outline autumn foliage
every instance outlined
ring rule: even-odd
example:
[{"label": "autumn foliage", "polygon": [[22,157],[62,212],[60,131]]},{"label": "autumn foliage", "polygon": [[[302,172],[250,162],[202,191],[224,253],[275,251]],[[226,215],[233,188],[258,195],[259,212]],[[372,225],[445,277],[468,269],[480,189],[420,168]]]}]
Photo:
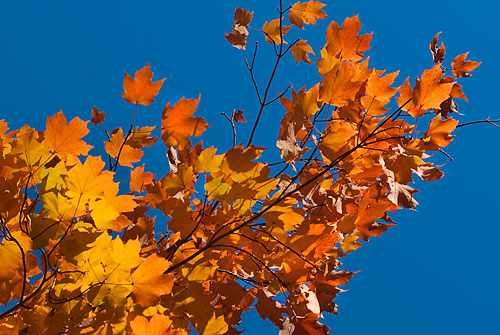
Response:
[{"label": "autumn foliage", "polygon": [[[402,208],[416,209],[414,177],[432,182],[444,176],[429,154],[441,151],[454,139],[452,133],[459,125],[455,99],[466,99],[459,82],[480,64],[460,55],[446,68],[444,44],[439,45],[437,33],[430,45],[434,64],[415,79],[406,79],[400,88],[393,86],[398,74],[370,68],[366,55],[373,34],[360,34],[361,24],[357,16],[345,19],[342,25],[331,21],[326,32],[326,43],[319,51],[300,39],[292,40],[286,36],[293,29],[298,31],[327,17],[320,2],[310,1],[279,9],[280,15],[251,30],[253,12],[237,7],[231,32],[224,34],[230,44],[248,54],[247,67],[255,87],[260,108],[245,113],[237,109],[226,117],[234,133],[233,146],[223,153],[198,141],[208,126],[203,117],[194,116],[201,97],[183,98],[161,110],[161,125],[136,127],[135,116],[142,105],[151,105],[166,79],[154,79],[149,64],[131,76],[125,72],[122,97],[131,105],[131,125],[105,132],[104,157],[88,155],[92,147],[82,139],[91,131],[98,132],[105,123],[105,113],[94,107],[86,122],[79,118],[68,121],[62,111],[46,119],[46,130],[35,130],[27,125],[17,130],[9,130],[6,122],[0,120],[0,299],[1,308],[0,334],[168,334],[239,334],[242,313],[253,308],[281,330],[280,334],[329,334],[329,327],[318,322],[322,313],[337,313],[335,298],[354,273],[340,269],[341,259],[395,224],[390,213]],[[294,59],[299,66],[316,66],[322,80],[310,88],[289,87],[277,94],[269,90],[280,63]],[[276,147],[267,149],[255,143],[254,133],[270,104],[282,104],[283,119],[276,127]],[[254,61],[257,55],[257,40],[275,50],[274,68],[267,83],[259,83],[254,76]],[[155,167],[142,160],[144,149],[156,143],[159,130],[171,172],[161,176],[154,173]],[[249,142],[237,144],[237,128],[251,128]],[[281,160],[267,163],[261,156],[264,150],[276,151]],[[130,177],[127,182],[116,180],[117,171]]]}]

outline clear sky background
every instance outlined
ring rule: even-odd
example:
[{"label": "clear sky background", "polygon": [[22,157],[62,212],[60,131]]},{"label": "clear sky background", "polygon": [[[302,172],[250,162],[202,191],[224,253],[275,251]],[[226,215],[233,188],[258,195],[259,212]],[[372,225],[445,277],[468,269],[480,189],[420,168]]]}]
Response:
[{"label": "clear sky background", "polygon": [[[256,97],[242,58],[249,55],[230,46],[222,35],[230,30],[234,9],[239,6],[255,11],[252,27],[261,28],[264,21],[276,18],[276,0],[249,1],[73,1],[51,0],[47,1],[3,1],[0,5],[0,94],[3,104],[0,119],[6,119],[14,130],[26,123],[38,129],[45,129],[45,118],[62,110],[69,119],[77,116],[88,120],[93,105],[107,112],[106,128],[128,127],[134,109],[120,97],[124,71],[132,74],[150,62],[155,79],[167,78],[155,104],[140,108],[137,125],[159,125],[161,109],[167,102],[176,103],[181,97],[202,99],[196,116],[203,116],[212,127],[204,133],[204,148],[214,144],[221,152],[231,146],[232,134],[230,126],[220,113],[243,108],[251,125],[238,127],[238,142],[246,142],[257,105]],[[500,186],[498,174],[500,130],[488,125],[476,125],[456,130],[458,137],[446,150],[455,160],[444,167],[445,179],[432,183],[417,183],[419,205],[416,212],[402,210],[392,217],[400,224],[343,259],[344,268],[353,271],[361,270],[345,287],[348,291],[338,296],[339,314],[322,319],[337,334],[476,334],[497,332],[500,309],[500,280],[498,240],[500,229],[498,190]],[[463,122],[500,117],[497,82],[500,72],[498,56],[500,50],[497,23],[500,4],[487,0],[465,1],[324,1],[329,18],[301,33],[318,54],[325,41],[324,32],[331,19],[341,24],[345,18],[359,13],[364,32],[374,32],[369,54],[371,67],[392,72],[399,70],[398,85],[409,75],[412,80],[433,65],[428,45],[438,31],[445,44],[447,65],[457,55],[469,51],[469,59],[484,62],[469,79],[461,81],[470,103],[458,101]],[[280,69],[275,89],[284,89],[290,80],[298,91],[304,84],[309,88],[319,80],[316,68],[310,64],[297,67],[290,55]],[[284,110],[277,104],[268,110],[258,131],[255,143],[271,149],[270,157],[277,157],[274,145]],[[151,160],[150,168],[161,176],[168,170],[163,145],[159,143],[147,151],[145,158]],[[273,333],[273,326],[250,311],[243,324],[247,334]],[[261,85],[267,77],[272,60],[270,49],[261,42],[256,71]],[[103,130],[88,124],[94,134],[85,139],[97,147],[90,152],[94,155],[103,154]],[[258,31],[250,31],[249,41],[262,40]],[[436,156],[436,161],[444,162],[446,157]]]}]

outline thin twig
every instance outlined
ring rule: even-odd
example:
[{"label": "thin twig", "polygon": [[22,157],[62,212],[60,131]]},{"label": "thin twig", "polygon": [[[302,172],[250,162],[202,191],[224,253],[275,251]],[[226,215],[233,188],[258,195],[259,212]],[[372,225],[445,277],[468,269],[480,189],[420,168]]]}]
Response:
[{"label": "thin twig", "polygon": [[453,158],[440,147],[439,147],[438,151],[442,153],[451,161],[453,161]]},{"label": "thin twig", "polygon": [[233,109],[232,116],[230,119],[229,117],[225,112],[221,112],[221,116],[222,114],[230,123],[232,127],[233,133],[233,146],[231,147],[235,147],[236,143],[236,130],[234,122],[235,109],[234,111]]},{"label": "thin twig", "polygon": [[500,119],[493,120],[489,120],[489,118],[485,119],[487,120],[482,120],[469,122],[457,125],[456,128],[458,128],[474,124],[484,123],[488,123],[498,128],[500,128],[500,126],[494,122],[500,122]]},{"label": "thin twig", "polygon": [[138,107],[138,103],[136,103],[132,122],[128,131],[121,146],[115,159],[114,165],[112,170],[114,171],[112,172],[116,172],[117,167],[119,163],[119,159],[124,146],[126,143],[132,132],[135,121],[136,116]]},{"label": "thin twig", "polygon": [[[251,145],[255,132],[260,120],[263,111],[265,106],[270,87],[275,76],[277,69],[282,57],[284,56],[283,49],[283,40],[282,35],[283,37],[282,16],[282,0],[280,0],[280,40],[281,42],[279,48],[279,52],[277,52],[277,58],[271,74],[266,87],[263,98],[260,102],[260,108],[256,120],[252,129],[250,137],[247,144],[247,148]],[[275,43],[273,44],[276,49]]]}]

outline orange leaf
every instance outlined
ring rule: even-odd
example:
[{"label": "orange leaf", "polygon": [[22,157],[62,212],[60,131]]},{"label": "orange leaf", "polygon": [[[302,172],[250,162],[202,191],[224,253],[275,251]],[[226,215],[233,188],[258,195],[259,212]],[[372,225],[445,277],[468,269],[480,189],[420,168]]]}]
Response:
[{"label": "orange leaf", "polygon": [[415,106],[418,106],[422,110],[428,110],[434,108],[439,108],[440,104],[448,98],[455,83],[442,83],[441,81],[443,73],[439,65],[435,65],[434,67],[423,72],[421,80],[417,80],[414,90],[414,94]]},{"label": "orange leaf", "polygon": [[413,93],[411,93],[411,88],[407,79],[400,90],[400,96],[397,100],[400,106],[407,101],[411,94],[412,101],[402,108],[414,117],[419,117],[423,115],[426,110],[433,109],[439,109],[441,104],[442,103],[449,98],[455,83],[443,81],[443,74],[439,64],[434,66],[430,69],[423,72],[421,79],[417,78]]},{"label": "orange leaf", "polygon": [[[12,240],[11,240],[4,237],[0,243],[0,261],[2,265],[0,268],[0,280],[7,280],[11,279],[16,275],[23,275],[23,263],[20,246],[31,264],[37,262],[33,260],[35,257],[28,252],[32,249],[31,239],[20,231],[11,232]],[[28,264],[26,264],[27,268]]]},{"label": "orange leaf", "polygon": [[133,192],[138,192],[140,193],[144,191],[147,185],[151,184],[153,182],[154,176],[151,172],[148,172],[144,173],[144,165],[138,167],[131,171],[130,190]]},{"label": "orange leaf", "polygon": [[469,77],[472,75],[468,72],[472,71],[481,64],[481,62],[469,61],[465,61],[466,58],[468,54],[468,52],[466,53],[458,56],[452,61],[453,75],[457,76],[458,77]]},{"label": "orange leaf", "polygon": [[168,269],[170,262],[154,254],[144,260],[132,274],[133,292],[136,301],[143,307],[151,306],[158,301],[161,295],[170,294],[174,281],[173,275],[163,273]]},{"label": "orange leaf", "polygon": [[144,317],[140,315],[136,316],[130,323],[133,332],[132,335],[164,335],[172,323],[172,322],[168,317],[162,314],[155,314],[149,321]]},{"label": "orange leaf", "polygon": [[312,53],[314,56],[314,52],[311,46],[306,43],[308,41],[304,40],[299,40],[295,45],[291,47],[291,50],[290,50],[293,55],[296,62],[298,64],[300,60],[304,61],[306,63],[313,64],[308,54],[306,53]]},{"label": "orange leaf", "polygon": [[327,30],[326,34],[327,42],[326,49],[330,55],[339,59],[344,59],[358,61],[364,57],[363,52],[369,49],[372,33],[363,35],[358,37],[362,25],[359,21],[358,15],[351,18],[346,18],[341,28],[339,29],[338,24],[332,21]]},{"label": "orange leaf", "polygon": [[424,142],[428,138],[435,144],[441,147],[447,146],[452,140],[454,136],[449,134],[455,129],[458,124],[458,121],[451,118],[451,117],[443,121],[442,120],[440,115],[438,115],[429,123],[429,128],[427,132],[424,137]]},{"label": "orange leaf", "polygon": [[349,61],[341,64],[327,73],[322,81],[319,93],[319,99],[325,103],[326,103],[340,107],[346,106],[349,102],[354,100],[363,83],[362,81],[355,81],[355,77],[359,72],[359,64]]},{"label": "orange leaf", "polygon": [[101,113],[98,108],[97,108],[94,106],[91,113],[93,117],[92,116],[91,122],[95,125],[99,124],[104,122],[104,119],[106,115],[106,112],[104,111]]},{"label": "orange leaf", "polygon": [[280,30],[280,21],[279,19],[275,19],[268,23],[267,20],[264,24],[262,30],[263,31],[265,35],[266,41],[272,44],[279,44],[283,43],[287,44],[287,42],[283,40],[283,36],[287,34],[291,26],[282,26],[281,29],[281,33]]},{"label": "orange leaf", "polygon": [[444,61],[445,49],[443,41],[441,44],[441,47],[438,47],[438,37],[441,32],[438,32],[434,37],[431,43],[430,44],[430,49],[433,56],[433,59],[434,63],[441,63]]},{"label": "orange leaf", "polygon": [[109,142],[105,142],[105,149],[108,154],[112,157],[116,159],[118,156],[119,164],[125,166],[132,167],[132,163],[140,161],[140,160],[144,153],[140,150],[134,148],[127,144],[124,144],[125,138],[122,129],[118,128],[112,135]]},{"label": "orange leaf", "polygon": [[299,28],[303,28],[303,24],[316,24],[316,20],[325,18],[327,16],[325,12],[320,9],[326,5],[317,1],[312,1],[312,0],[306,3],[302,3],[298,2],[291,6],[289,14],[289,19],[291,23],[296,25]]},{"label": "orange leaf", "polygon": [[87,128],[88,121],[83,121],[79,118],[74,118],[68,125],[66,122],[66,118],[61,110],[60,112],[51,117],[47,118],[45,136],[45,141],[50,150],[58,155],[65,160],[68,154],[76,156],[81,155],[87,155],[92,146],[85,143],[81,138],[88,134],[89,130]]},{"label": "orange leaf", "polygon": [[397,92],[397,88],[390,87],[394,81],[399,72],[399,71],[380,77],[378,76],[377,71],[373,71],[369,78],[367,82],[366,89],[366,96],[362,98],[362,102],[365,109],[370,115],[380,115],[384,114],[388,110],[383,107],[389,103],[393,95]]},{"label": "orange leaf", "polygon": [[145,105],[149,105],[155,101],[153,97],[157,95],[165,79],[165,78],[155,82],[152,82],[152,76],[153,74],[150,70],[149,62],[145,67],[136,72],[134,80],[126,73],[124,73],[124,77],[123,88],[125,92],[120,94],[129,103]]},{"label": "orange leaf", "polygon": [[167,147],[175,146],[181,149],[190,146],[191,144],[189,136],[201,136],[207,127],[208,126],[202,117],[192,117],[191,115],[196,111],[200,98],[198,100],[181,98],[174,106],[170,106],[170,102],[165,106],[162,113],[162,139]]}]

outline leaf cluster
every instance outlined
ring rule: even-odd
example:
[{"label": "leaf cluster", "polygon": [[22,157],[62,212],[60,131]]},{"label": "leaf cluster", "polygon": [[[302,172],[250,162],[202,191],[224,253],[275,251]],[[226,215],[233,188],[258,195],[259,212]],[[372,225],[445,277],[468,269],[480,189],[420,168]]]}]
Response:
[{"label": "leaf cluster", "polygon": [[[233,147],[222,153],[193,139],[202,136],[208,125],[203,118],[195,115],[201,97],[166,104],[161,113],[161,137],[154,136],[155,126],[135,127],[135,117],[141,105],[151,105],[166,79],[153,82],[149,64],[132,77],[125,73],[122,98],[133,106],[133,118],[130,127],[105,131],[106,163],[101,157],[88,155],[92,147],[82,139],[89,133],[88,122],[77,118],[68,122],[62,111],[46,119],[46,130],[36,130],[28,126],[9,131],[6,122],[0,121],[0,302],[7,306],[0,322],[1,333],[94,334],[187,334],[194,330],[201,334],[238,334],[242,313],[252,308],[280,329],[280,334],[328,334],[329,328],[318,321],[323,313],[337,313],[335,298],[354,273],[340,269],[341,259],[396,224],[389,216],[398,209],[416,209],[414,177],[430,182],[443,178],[443,171],[431,160],[433,152],[440,152],[454,140],[451,134],[459,124],[455,99],[466,99],[458,82],[480,64],[466,60],[466,53],[453,59],[450,70],[444,67],[445,45],[438,46],[438,33],[430,44],[434,65],[411,83],[408,78],[400,88],[392,86],[399,72],[387,74],[382,70],[371,69],[366,54],[373,34],[360,35],[361,25],[357,16],[345,20],[341,26],[332,21],[326,32],[326,43],[319,51],[315,65],[322,79],[316,85],[296,91],[291,85],[275,96],[269,90],[281,63],[291,54],[297,62],[312,64],[313,48],[301,39],[288,43],[283,38],[292,29],[301,29],[327,17],[321,2],[309,1],[284,8],[280,2],[279,15],[259,29],[251,27],[253,12],[236,8],[232,32],[225,35],[231,45],[244,51],[255,33],[275,50],[275,64],[267,82],[258,83],[254,75],[257,43],[246,64],[256,91],[259,105],[247,144],[237,144],[236,130],[246,122],[243,111],[236,108],[231,116],[224,114],[233,129]],[[255,131],[270,104],[281,104],[284,114],[277,131],[276,147],[282,159],[273,163],[261,159],[265,148],[253,144]],[[144,150],[160,139],[164,143],[170,172],[159,177],[143,160]],[[94,107],[91,114],[94,127],[105,125],[105,113]],[[130,174],[126,185],[116,179],[117,168]],[[157,220],[153,213],[162,213],[164,220]]]}]

